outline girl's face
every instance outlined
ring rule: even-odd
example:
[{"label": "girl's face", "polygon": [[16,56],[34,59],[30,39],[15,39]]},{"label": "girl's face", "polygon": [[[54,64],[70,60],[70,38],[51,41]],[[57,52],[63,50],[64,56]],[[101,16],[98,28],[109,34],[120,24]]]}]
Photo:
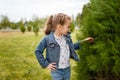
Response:
[{"label": "girl's face", "polygon": [[66,22],[67,23],[62,26],[61,27],[61,32],[63,35],[67,35],[68,31],[69,33],[70,28],[71,20],[67,20]]}]

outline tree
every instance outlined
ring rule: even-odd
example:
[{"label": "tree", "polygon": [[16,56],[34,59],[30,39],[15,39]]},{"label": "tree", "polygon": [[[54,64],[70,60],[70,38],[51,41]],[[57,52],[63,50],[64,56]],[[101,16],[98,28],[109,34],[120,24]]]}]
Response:
[{"label": "tree", "polygon": [[15,29],[17,29],[17,26],[15,22],[11,22],[10,24],[10,28]]},{"label": "tree", "polygon": [[39,24],[40,20],[39,17],[35,16],[33,16],[33,31],[37,37],[39,31],[40,23]]},{"label": "tree", "polygon": [[2,27],[1,28],[1,23],[0,26],[0,31]]},{"label": "tree", "polygon": [[18,22],[18,26],[20,27],[21,32],[23,32],[23,34],[26,30],[25,26],[24,25],[22,18],[21,21]]},{"label": "tree", "polygon": [[72,23],[70,25],[70,32],[73,32],[75,28],[75,24],[72,20]]},{"label": "tree", "polygon": [[[1,21],[0,22],[0,31],[2,27],[1,25]],[[1,17],[0,19],[1,20]]]},{"label": "tree", "polygon": [[32,31],[33,25],[33,21],[29,20],[31,21],[28,21],[27,29],[28,31]]},{"label": "tree", "polygon": [[78,13],[76,19],[76,25],[79,26],[80,26],[81,22],[80,19],[81,21],[81,15],[82,14]]},{"label": "tree", "polygon": [[70,32],[73,32],[75,29],[75,24],[74,15],[72,15],[72,18],[70,26]]},{"label": "tree", "polygon": [[1,22],[0,20],[2,28],[5,28],[10,27],[10,21],[8,17],[9,16],[1,15]]},{"label": "tree", "polygon": [[23,24],[22,26],[21,24],[20,29],[22,33],[23,31],[23,34],[26,30],[26,29]]},{"label": "tree", "polygon": [[[120,62],[120,44],[120,28],[119,30],[120,24],[120,0],[112,1],[114,0],[90,0],[90,3],[84,6],[83,11],[81,15],[81,18],[79,18],[81,22],[82,33],[83,38],[90,36],[94,37],[95,41],[94,44],[84,43],[86,44],[82,44],[81,43],[82,47],[81,51],[79,51],[80,61],[77,65],[76,71],[77,71],[79,79],[80,77],[81,79],[82,80],[120,80]],[[79,36],[78,35],[78,40],[82,39]]]},{"label": "tree", "polygon": [[29,32],[32,30],[32,26],[30,25],[29,26],[28,24],[27,29]]},{"label": "tree", "polygon": [[47,20],[46,16],[45,18],[40,18],[39,20],[39,24],[41,29],[44,28],[46,20]]}]

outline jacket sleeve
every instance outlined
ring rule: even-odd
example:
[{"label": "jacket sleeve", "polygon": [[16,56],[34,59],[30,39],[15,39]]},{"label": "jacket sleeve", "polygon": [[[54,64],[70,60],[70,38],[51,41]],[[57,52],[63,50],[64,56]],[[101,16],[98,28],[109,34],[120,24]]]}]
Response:
[{"label": "jacket sleeve", "polygon": [[77,50],[81,49],[80,42],[79,41],[73,44],[74,45],[74,49]]},{"label": "jacket sleeve", "polygon": [[46,68],[49,64],[49,62],[44,58],[43,53],[44,50],[47,46],[46,38],[43,38],[42,40],[37,47],[35,51],[35,54],[38,61],[42,67],[42,68]]}]

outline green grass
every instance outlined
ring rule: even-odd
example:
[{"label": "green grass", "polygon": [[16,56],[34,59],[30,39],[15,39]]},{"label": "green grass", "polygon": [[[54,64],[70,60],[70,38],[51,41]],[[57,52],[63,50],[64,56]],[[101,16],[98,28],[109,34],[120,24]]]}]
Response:
[{"label": "green grass", "polygon": [[[35,34],[31,32],[27,32],[24,34],[20,32],[0,32],[0,80],[51,80],[50,71],[47,69],[42,69],[39,64],[35,56],[34,51],[39,42],[43,36],[43,35],[42,31],[38,36],[33,35]],[[72,75],[71,80],[75,80],[76,76],[75,78],[76,73],[74,71],[74,66],[76,66],[76,65],[75,61],[71,60]],[[73,35],[74,42],[75,40],[75,34],[71,34]]]}]

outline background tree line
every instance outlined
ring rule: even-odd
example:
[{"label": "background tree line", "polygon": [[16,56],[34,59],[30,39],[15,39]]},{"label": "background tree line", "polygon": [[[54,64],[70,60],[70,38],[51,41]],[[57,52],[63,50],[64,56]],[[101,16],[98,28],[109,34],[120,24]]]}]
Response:
[{"label": "background tree line", "polygon": [[[24,33],[26,31],[30,31],[28,32],[33,31],[37,37],[39,30],[44,28],[45,27],[45,23],[48,17],[42,18],[37,17],[39,16],[34,16],[33,15],[32,20],[27,21],[26,19],[22,19],[17,22],[10,21],[9,17],[5,15],[1,15],[0,18],[0,30],[3,29],[9,28],[8,29],[8,30],[12,29],[13,30],[19,30]],[[73,31],[75,28],[75,21],[73,15],[72,16],[72,21],[70,31]]]},{"label": "background tree line", "polygon": [[77,65],[76,70],[78,79],[81,80],[120,80],[120,44],[119,46],[120,42],[120,0],[90,0],[90,3],[86,4],[83,9],[82,14],[78,14],[76,21],[77,25],[81,28],[79,32],[81,34],[82,32],[82,35],[81,36],[77,36],[78,41],[79,40],[86,37],[91,36],[95,39],[94,43],[92,44],[86,43],[80,45],[82,46],[80,52],[79,50],[80,61]]},{"label": "background tree line", "polygon": [[6,15],[1,15],[0,18],[0,29],[4,29],[8,28],[14,30],[20,29],[20,31],[24,33],[26,31],[31,31],[35,32],[36,35],[38,35],[39,29],[42,29],[43,28],[45,24],[46,18],[39,18],[38,16],[34,16],[33,15],[32,20],[26,21],[28,20],[22,19],[17,22],[10,21],[9,17]]},{"label": "background tree line", "polygon": [[[8,30],[12,29],[13,30],[19,30],[24,33],[26,31],[30,31],[28,32],[33,31],[37,37],[39,30],[44,28],[45,27],[45,23],[48,17],[42,18],[37,17],[39,16],[34,16],[33,15],[32,20],[27,21],[26,19],[22,19],[17,22],[9,21],[11,20],[7,17],[9,16],[3,15],[1,15],[0,18],[0,30],[3,29],[9,28],[8,29]],[[73,31],[75,28],[75,21],[73,15],[72,16],[72,21],[70,31]]]}]

